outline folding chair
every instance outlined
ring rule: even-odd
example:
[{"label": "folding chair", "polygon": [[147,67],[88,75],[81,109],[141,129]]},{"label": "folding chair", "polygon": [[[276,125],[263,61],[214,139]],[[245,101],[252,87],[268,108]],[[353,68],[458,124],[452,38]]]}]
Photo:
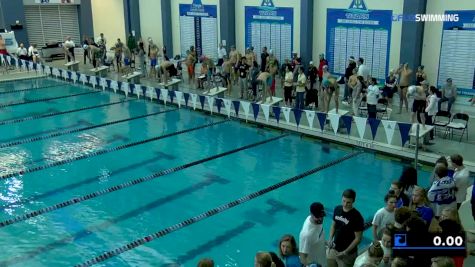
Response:
[{"label": "folding chair", "polygon": [[450,132],[452,139],[455,131],[459,131],[463,132],[461,133],[459,142],[461,142],[463,136],[466,132],[467,139],[468,141],[468,131],[466,131],[468,127],[468,123],[469,117],[467,114],[457,113],[452,117],[452,119],[448,125],[446,126],[447,130],[447,134]]},{"label": "folding chair", "polygon": [[446,126],[450,123],[451,119],[451,113],[447,111],[438,111],[433,119],[435,121],[433,122],[434,128],[434,135],[437,135],[437,128],[440,127],[446,129]]}]

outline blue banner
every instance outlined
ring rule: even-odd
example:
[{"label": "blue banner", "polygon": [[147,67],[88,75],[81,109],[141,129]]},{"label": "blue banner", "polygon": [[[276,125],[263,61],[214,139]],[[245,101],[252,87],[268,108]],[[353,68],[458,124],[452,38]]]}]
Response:
[{"label": "blue banner", "polygon": [[258,7],[250,6],[245,6],[245,47],[254,47],[254,52],[259,53],[263,47],[267,47],[269,51],[271,48],[275,56],[281,62],[286,59],[290,59],[293,49],[293,21],[294,19],[293,8],[281,7],[276,7],[271,3],[264,1],[262,6]]},{"label": "blue banner", "polygon": [[194,0],[192,4],[179,4],[180,26],[180,31],[181,53],[184,57],[186,55],[186,51],[189,50],[190,46],[194,46],[198,56],[205,55],[214,59],[217,57],[217,48],[218,44],[217,35],[217,5],[202,5],[200,1]]},{"label": "blue banner", "polygon": [[234,100],[232,102],[235,110],[236,116],[237,117],[239,117],[240,103],[240,101]]},{"label": "blue banner", "polygon": [[278,124],[280,120],[281,108],[279,106],[273,106],[273,111],[277,122]]},{"label": "blue banner", "polygon": [[365,60],[364,64],[369,68],[371,76],[384,81],[388,74],[389,68],[390,44],[391,39],[392,17],[392,10],[377,10],[357,9],[351,8],[349,9],[327,9],[326,50],[326,57],[329,63],[330,72],[339,75],[344,75],[348,63],[348,59],[352,56],[357,60],[360,56]]},{"label": "blue banner", "polygon": [[475,10],[458,10],[456,11],[446,11],[443,26],[442,40],[439,59],[439,64],[437,86],[441,87],[445,85],[447,78],[452,78],[453,84],[457,87],[460,94],[467,94],[471,95],[475,94],[475,58],[471,57],[475,54],[474,46],[475,34]]}]

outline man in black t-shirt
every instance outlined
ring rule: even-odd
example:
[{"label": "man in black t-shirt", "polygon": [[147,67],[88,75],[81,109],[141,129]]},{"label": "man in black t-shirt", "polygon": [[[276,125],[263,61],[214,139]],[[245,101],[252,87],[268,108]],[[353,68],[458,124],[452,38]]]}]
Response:
[{"label": "man in black t-shirt", "polygon": [[327,255],[328,267],[352,267],[357,257],[357,247],[362,238],[362,233],[364,229],[364,221],[362,216],[359,211],[354,208],[353,204],[356,198],[356,193],[353,189],[348,189],[343,192],[342,199],[342,205],[337,206],[334,210],[333,221],[330,231],[330,248]]},{"label": "man in black t-shirt", "polygon": [[248,78],[249,65],[246,64],[246,59],[245,57],[241,57],[240,62],[238,66],[239,79],[239,83],[241,94],[241,99],[245,98],[244,97],[245,92],[247,89],[247,80],[248,82],[247,76]]},{"label": "man in black t-shirt", "polygon": [[264,72],[265,71],[267,66],[266,67],[267,63],[267,59],[269,55],[267,51],[267,47],[263,47],[262,49],[261,58],[261,72]]}]

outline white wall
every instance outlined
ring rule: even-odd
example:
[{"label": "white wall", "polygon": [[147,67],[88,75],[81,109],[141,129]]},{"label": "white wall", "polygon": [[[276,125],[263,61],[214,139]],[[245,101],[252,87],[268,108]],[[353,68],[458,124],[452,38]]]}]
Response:
[{"label": "white wall", "polygon": [[[426,22],[424,28],[424,33],[422,57],[422,65],[424,65],[430,84],[436,84],[438,75],[439,61],[442,37],[443,22]],[[475,0],[459,0],[455,1],[449,0],[438,0],[436,1],[428,1],[426,12],[428,14],[444,14],[446,10],[475,10]]]},{"label": "white wall", "polygon": [[[245,52],[245,6],[260,6],[263,0],[235,0],[235,12],[236,20],[235,24],[236,28],[236,47],[238,51]],[[273,0],[274,5],[277,7],[290,7],[294,9],[293,18],[294,16],[293,31],[293,50],[300,54],[300,19],[301,9],[300,0]],[[260,53],[261,48],[255,48],[255,53]],[[314,2],[322,2],[320,0]]]},{"label": "white wall", "polygon": [[[313,42],[313,60],[317,60],[319,54],[326,52],[326,35],[327,9],[329,8],[348,9],[352,1],[350,0],[326,0],[324,1],[314,1],[314,20],[313,24],[314,29]],[[401,40],[402,22],[393,22],[391,32],[390,54],[389,61],[389,69],[396,68],[398,67],[400,58],[400,46]],[[393,10],[393,14],[403,14],[403,1],[399,0],[395,1],[365,0],[366,5],[369,10]]]},{"label": "white wall", "polygon": [[[191,4],[193,0],[171,0],[172,25],[173,45],[173,52],[175,55],[179,54],[181,49],[180,36],[180,27],[179,8],[179,4]],[[203,5],[217,5],[217,25],[218,29],[217,33],[218,37],[218,43],[220,39],[220,14],[219,10],[220,6],[219,4],[219,0],[202,0]],[[219,44],[216,44],[216,48],[217,46]],[[203,42],[205,41],[207,40],[203,40]],[[152,0],[155,1],[157,0]]]},{"label": "white wall", "polygon": [[163,45],[162,15],[161,4],[161,0],[139,0],[140,18],[141,35],[145,43],[150,36],[156,44],[160,47]]},{"label": "white wall", "polygon": [[121,38],[122,42],[126,43],[124,13],[123,0],[91,0],[92,9],[93,23],[94,32],[96,37],[103,32],[108,42],[109,47],[113,46],[116,42],[117,38]]}]

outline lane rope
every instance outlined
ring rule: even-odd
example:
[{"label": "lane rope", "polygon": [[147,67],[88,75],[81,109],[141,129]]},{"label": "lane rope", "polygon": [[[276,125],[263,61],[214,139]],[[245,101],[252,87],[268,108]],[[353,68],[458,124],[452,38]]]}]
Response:
[{"label": "lane rope", "polygon": [[18,123],[26,121],[35,120],[50,117],[67,114],[77,112],[93,109],[109,106],[123,103],[128,102],[133,100],[135,99],[126,99],[124,100],[118,101],[104,104],[76,109],[60,112],[53,112],[49,113],[30,116],[19,118],[11,119],[0,121],[0,125],[5,125]]},{"label": "lane rope", "polygon": [[186,169],[196,165],[200,164],[244,150],[274,141],[289,135],[285,134],[248,145],[211,156],[206,158],[195,161],[179,166],[171,168],[143,177],[139,178],[110,187],[106,189],[99,190],[82,196],[73,198],[63,202],[40,209],[35,211],[20,215],[0,223],[0,228],[13,224],[24,221],[37,216],[63,208],[110,193],[114,192],[146,182],[172,173]]},{"label": "lane rope", "polygon": [[0,95],[16,93],[21,92],[31,91],[43,89],[48,88],[64,86],[64,84],[59,84],[55,85],[52,85],[40,87],[36,87],[16,90],[6,91],[4,91],[0,92]]},{"label": "lane rope", "polygon": [[75,266],[78,267],[85,267],[94,265],[107,260],[111,258],[138,247],[144,244],[160,238],[188,226],[218,214],[263,195],[315,173],[327,168],[331,167],[356,156],[364,152],[353,152],[339,159],[330,162],[316,168],[312,169],[283,181],[260,190],[240,198],[207,211],[176,224],[165,228],[157,232],[135,240],[127,244],[112,250],[106,252],[102,254]]},{"label": "lane rope", "polygon": [[61,96],[48,98],[29,100],[25,101],[8,103],[4,104],[0,104],[0,108],[3,108],[13,106],[23,105],[33,103],[50,101],[51,100],[61,99],[79,96],[83,95],[100,93],[102,91],[88,91],[86,92],[80,93],[67,95],[65,96]]},{"label": "lane rope", "polygon": [[179,110],[175,108],[176,109],[171,109],[138,116],[125,119],[118,120],[86,127],[69,130],[55,132],[51,134],[24,139],[14,141],[6,143],[0,143],[0,149],[18,145],[21,145],[29,143],[61,136],[69,134],[76,133],[101,127],[108,126],[125,122],[135,120],[152,116],[169,112]]},{"label": "lane rope", "polygon": [[68,159],[62,160],[39,166],[25,169],[12,173],[7,174],[0,176],[0,180],[2,180],[25,174],[47,169],[53,167],[54,167],[81,160],[90,158],[109,153],[129,148],[135,146],[140,145],[151,142],[166,138],[185,133],[209,127],[231,121],[227,119],[222,121],[214,122],[196,127],[175,132],[159,136],[152,138],[130,143],[115,147],[107,149],[100,150]]}]

